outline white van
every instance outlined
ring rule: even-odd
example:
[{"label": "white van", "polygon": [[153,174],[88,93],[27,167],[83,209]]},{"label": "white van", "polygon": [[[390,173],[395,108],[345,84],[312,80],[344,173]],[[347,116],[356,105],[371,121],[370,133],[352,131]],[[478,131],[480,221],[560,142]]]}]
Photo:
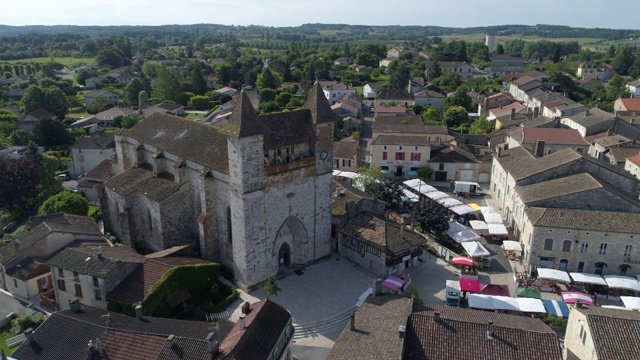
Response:
[{"label": "white van", "polygon": [[460,307],[460,290],[459,281],[453,280],[447,280],[446,283],[445,306]]},{"label": "white van", "polygon": [[482,195],[486,195],[487,191],[480,186],[477,182],[453,181],[450,184],[450,190],[458,194]]}]

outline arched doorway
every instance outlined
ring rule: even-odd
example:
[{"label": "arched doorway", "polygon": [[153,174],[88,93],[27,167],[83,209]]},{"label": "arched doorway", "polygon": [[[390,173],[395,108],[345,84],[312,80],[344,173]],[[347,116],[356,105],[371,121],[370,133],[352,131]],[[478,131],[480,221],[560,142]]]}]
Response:
[{"label": "arched doorway", "polygon": [[291,265],[290,258],[290,248],[288,243],[284,242],[280,247],[278,254],[278,260],[279,268],[289,267]]}]

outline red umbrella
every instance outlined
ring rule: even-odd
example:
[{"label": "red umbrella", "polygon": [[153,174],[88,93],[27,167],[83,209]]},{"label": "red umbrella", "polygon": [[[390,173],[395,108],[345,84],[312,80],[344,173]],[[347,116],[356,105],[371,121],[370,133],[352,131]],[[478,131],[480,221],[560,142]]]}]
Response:
[{"label": "red umbrella", "polygon": [[469,267],[473,266],[473,259],[468,257],[456,256],[454,256],[452,260],[452,264],[454,265],[458,265],[469,266]]},{"label": "red umbrella", "polygon": [[462,291],[473,292],[475,293],[480,292],[480,285],[478,280],[463,278],[459,280],[460,288]]}]

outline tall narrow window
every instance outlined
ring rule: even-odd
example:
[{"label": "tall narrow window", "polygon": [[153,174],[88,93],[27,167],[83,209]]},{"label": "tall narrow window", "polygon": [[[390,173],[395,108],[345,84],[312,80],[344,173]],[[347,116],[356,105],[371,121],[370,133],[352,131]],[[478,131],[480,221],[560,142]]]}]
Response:
[{"label": "tall narrow window", "polygon": [[549,251],[553,249],[553,239],[549,238],[546,238],[544,244],[544,250],[548,250]]},{"label": "tall narrow window", "polygon": [[632,246],[633,245],[627,245],[625,246],[624,255],[625,257],[629,257],[631,256]]},{"label": "tall narrow window", "polygon": [[589,244],[588,242],[583,242],[581,245],[581,247],[580,252],[583,253],[587,253]]},{"label": "tall narrow window", "polygon": [[82,292],[82,288],[80,284],[75,284],[75,296],[79,298],[81,298],[83,297]]},{"label": "tall narrow window", "polygon": [[600,246],[599,250],[599,254],[602,255],[606,254],[607,250],[608,244],[604,243],[601,243]]},{"label": "tall narrow window", "polygon": [[382,154],[382,160],[387,160],[387,153],[385,150]]},{"label": "tall narrow window", "polygon": [[562,251],[565,252],[570,252],[571,250],[571,240],[564,240],[562,246]]}]

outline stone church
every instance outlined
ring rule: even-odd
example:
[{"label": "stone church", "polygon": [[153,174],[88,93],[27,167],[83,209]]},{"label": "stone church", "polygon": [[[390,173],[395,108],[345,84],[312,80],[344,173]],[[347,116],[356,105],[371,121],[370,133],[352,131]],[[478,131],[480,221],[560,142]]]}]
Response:
[{"label": "stone church", "polygon": [[166,114],[157,113],[133,127],[116,135],[116,176],[105,182],[105,190],[102,202],[105,230],[114,234],[126,244],[143,252],[159,251],[176,245],[192,245],[204,258],[216,261],[233,270],[238,286],[244,289],[254,288],[282,269],[297,265],[307,264],[330,254],[333,127],[337,117],[332,111],[317,82],[302,109],[288,112],[257,115],[247,95],[243,91],[227,123],[218,128]]}]

